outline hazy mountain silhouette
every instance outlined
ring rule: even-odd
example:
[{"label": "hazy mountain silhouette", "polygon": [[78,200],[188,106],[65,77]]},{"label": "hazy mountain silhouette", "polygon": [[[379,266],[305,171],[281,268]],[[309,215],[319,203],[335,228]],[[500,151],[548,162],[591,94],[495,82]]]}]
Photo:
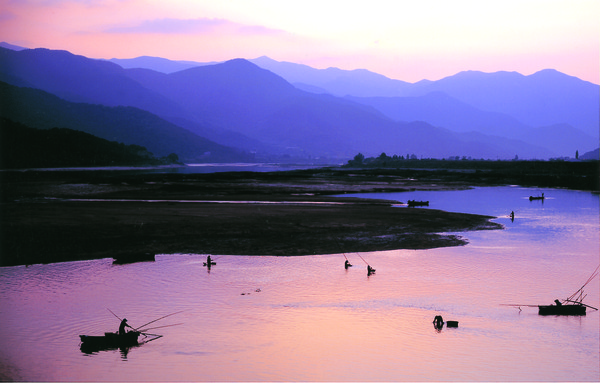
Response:
[{"label": "hazy mountain silhouette", "polygon": [[191,61],[177,61],[169,60],[164,58],[147,56],[142,56],[130,59],[121,59],[113,58],[107,61],[112,62],[126,69],[139,68],[151,69],[152,70],[168,74],[198,66],[211,65],[215,64],[218,62],[202,63]]},{"label": "hazy mountain silhouette", "polygon": [[449,96],[442,92],[432,92],[423,96],[413,97],[377,97],[367,98],[347,97],[347,98],[373,107],[395,120],[414,121],[423,121],[458,132],[476,132],[518,140],[535,145],[546,147],[561,156],[573,156],[576,150],[590,150],[597,144],[591,136],[567,124],[556,124],[552,126],[535,128],[528,126],[512,116],[502,113],[484,111]]},{"label": "hazy mountain silhouette", "polygon": [[535,127],[548,126],[560,123],[566,123],[597,139],[599,135],[600,118],[599,114],[600,96],[600,86],[564,74],[557,71],[548,69],[526,76],[513,72],[503,72],[487,73],[472,71],[462,72],[456,75],[432,82],[415,83],[411,95],[416,96],[423,95],[436,91],[440,91],[482,110],[503,113],[515,117],[524,124]]},{"label": "hazy mountain silhouette", "polygon": [[[417,97],[436,92],[442,92],[479,110],[504,114],[492,124],[497,128],[514,130],[519,128],[505,119],[507,115],[517,120],[522,126],[539,127],[561,124],[569,124],[597,140],[599,132],[600,86],[572,77],[551,69],[543,70],[528,76],[513,72],[486,73],[474,71],[467,71],[436,81],[425,80],[412,84],[392,79],[364,70],[347,71],[335,68],[319,70],[303,65],[285,62],[278,62],[267,57],[261,57],[251,61],[262,67],[270,70],[302,89],[317,93],[329,93],[340,96],[369,97]],[[420,120],[452,129],[454,120],[445,121],[434,112],[427,117]],[[403,116],[397,111],[393,113],[395,119],[405,121],[412,120],[411,114]],[[456,131],[465,131],[465,126]],[[388,107],[387,115],[391,113]],[[487,123],[493,122],[488,118]],[[473,115],[474,120],[479,118]]]},{"label": "hazy mountain silhouette", "polygon": [[110,107],[81,103],[74,103],[63,100],[52,94],[36,89],[15,87],[0,81],[0,98],[3,106],[0,110],[0,116],[21,124],[37,129],[66,128],[81,131],[112,141],[143,146],[155,155],[161,157],[174,153],[186,161],[202,159],[207,157],[212,160],[242,160],[248,157],[236,150],[219,145],[168,122],[148,112],[132,107]]},{"label": "hazy mountain silhouette", "polygon": [[[287,62],[279,62],[264,56],[249,61],[282,77],[299,89],[318,94],[327,93],[338,96],[371,97],[421,97],[431,93],[441,92],[472,107],[473,117],[455,112],[450,116],[445,109],[446,120],[436,113],[430,113],[417,119],[460,132],[472,130],[499,135],[525,127],[535,128],[560,124],[567,124],[581,131],[572,131],[573,135],[580,136],[581,132],[598,139],[599,129],[600,86],[549,69],[527,76],[514,72],[504,72],[486,73],[474,71],[467,71],[436,81],[424,80],[413,84],[393,79],[365,70],[342,70],[337,68],[317,69],[304,65]],[[388,106],[386,113],[397,120],[412,121],[417,111],[403,115],[398,111],[392,112]],[[481,121],[483,112],[489,112],[482,125],[468,124],[458,124],[459,120]],[[418,106],[413,99],[413,104],[422,110],[428,109],[426,105]],[[571,149],[563,148],[558,152],[564,152]],[[206,63],[193,63],[200,66]],[[423,99],[426,103],[432,99]]]},{"label": "hazy mountain silhouette", "polygon": [[403,81],[391,79],[385,76],[364,69],[344,70],[338,68],[316,69],[305,65],[286,62],[279,62],[263,56],[249,61],[282,77],[294,85],[307,90],[309,86],[324,90],[333,95],[340,96],[345,96],[349,95],[361,97],[387,97],[406,96],[410,90],[411,84]]},{"label": "hazy mountain silhouette", "polygon": [[0,47],[16,51],[24,50],[29,48],[24,47],[11,44],[10,44],[6,42],[0,42]]},{"label": "hazy mountain silhouette", "polygon": [[[236,59],[221,64],[201,66],[169,74],[143,69],[124,69],[113,63],[73,55],[67,52],[39,49],[16,52],[0,48],[0,77],[9,82],[16,81],[51,92],[71,101],[83,101],[111,106],[120,105],[137,107],[181,125],[198,134],[237,138],[236,146],[246,140],[246,148],[256,145],[257,150],[274,150],[278,153],[310,156],[351,157],[360,151],[367,155],[412,153],[422,156],[441,157],[458,155],[479,158],[513,158],[516,154],[523,158],[546,158],[556,155],[552,151],[513,140],[502,140],[479,134],[457,134],[443,128],[436,128],[425,122],[412,123],[395,121],[372,107],[330,95],[316,94],[299,90],[281,77],[246,60]],[[167,129],[180,128],[161,119]],[[147,143],[132,141],[157,153]],[[370,73],[358,70],[355,74],[373,77]],[[110,123],[103,127],[96,123],[96,128],[111,130]],[[80,113],[78,123],[90,117]],[[121,124],[121,130],[135,129]],[[179,151],[169,149],[183,157],[187,156]]]},{"label": "hazy mountain silhouette", "polygon": [[579,156],[580,159],[585,160],[600,160],[600,148],[596,148],[595,150],[588,152],[584,153],[584,154]]},{"label": "hazy mountain silhouette", "polygon": [[[469,155],[486,156],[473,141],[453,136],[451,132],[433,127],[425,123],[411,124],[395,122],[372,109],[351,101],[327,95],[317,95],[299,90],[280,77],[243,59],[235,59],[221,64],[197,67],[167,75],[146,70],[129,70],[130,77],[148,88],[167,97],[182,106],[198,120],[212,126],[224,126],[231,130],[278,148],[283,152],[316,156],[352,156],[359,151],[375,153],[383,151],[403,153],[407,150],[433,156],[455,152],[459,148]],[[530,156],[548,156],[551,152],[532,146],[522,145]],[[515,156],[489,142],[487,149],[503,158]]]},{"label": "hazy mountain silhouette", "polygon": [[[49,92],[69,101],[90,103],[111,106],[134,106],[161,115],[181,116],[185,113],[180,107],[169,100],[144,88],[138,83],[127,77],[124,69],[117,65],[107,61],[90,59],[83,56],[74,55],[66,51],[49,50],[40,48],[18,51],[0,48],[0,80],[18,86],[28,86]],[[21,79],[20,83],[14,79]]]}]

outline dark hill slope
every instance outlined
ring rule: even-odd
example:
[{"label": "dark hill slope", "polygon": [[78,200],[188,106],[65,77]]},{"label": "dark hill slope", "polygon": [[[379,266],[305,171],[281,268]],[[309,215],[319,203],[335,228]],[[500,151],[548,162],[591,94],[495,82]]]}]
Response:
[{"label": "dark hill slope", "polygon": [[125,166],[156,165],[165,165],[173,163],[177,160],[176,156],[160,159],[155,157],[143,147],[136,145],[127,145],[102,139],[87,133],[64,128],[55,128],[42,130],[31,128],[0,117],[0,169],[7,169],[70,167]]},{"label": "dark hill slope", "polygon": [[[198,136],[185,129],[172,124],[148,112],[133,107],[110,107],[80,103],[72,103],[40,90],[16,87],[0,82],[0,100],[2,100],[1,116],[28,126],[45,129],[57,127],[83,131],[108,140],[144,146],[155,155],[160,157],[175,153],[184,161],[205,160],[244,159],[245,155],[238,151],[222,146]],[[210,152],[210,157],[206,158],[206,152]]]}]

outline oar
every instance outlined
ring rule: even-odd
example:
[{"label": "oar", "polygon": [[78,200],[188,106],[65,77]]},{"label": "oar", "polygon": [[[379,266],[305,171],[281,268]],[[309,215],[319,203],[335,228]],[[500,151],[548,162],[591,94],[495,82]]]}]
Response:
[{"label": "oar", "polygon": [[140,326],[137,326],[139,327],[134,329],[136,330],[137,332],[139,328],[142,328],[149,324],[153,323],[157,321],[165,318],[182,312],[186,310],[183,310],[181,311],[166,315],[162,317],[152,321]]}]

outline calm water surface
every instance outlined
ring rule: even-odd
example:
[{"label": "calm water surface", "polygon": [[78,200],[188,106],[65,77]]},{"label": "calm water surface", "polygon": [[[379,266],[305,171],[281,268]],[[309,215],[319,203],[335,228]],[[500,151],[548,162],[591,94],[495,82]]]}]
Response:
[{"label": "calm water surface", "polygon": [[[344,254],[295,257],[218,256],[210,273],[202,264],[207,255],[157,255],[155,262],[113,266],[111,259],[20,267],[0,268],[0,378],[33,381],[500,381],[599,381],[599,313],[590,309],[585,317],[538,316],[536,307],[520,310],[500,304],[550,304],[555,298],[567,298],[584,283],[599,263],[599,200],[597,194],[553,189],[538,190],[515,187],[498,187],[463,191],[365,195],[378,198],[430,200],[430,208],[492,215],[507,228],[503,230],[462,233],[471,243],[462,247],[426,250],[359,253],[378,273],[367,277],[365,262],[355,253],[345,253],[355,267],[344,270]],[[116,331],[119,323],[107,308],[136,326],[174,312],[186,310],[152,325],[184,324],[149,331],[164,337],[127,351],[115,350],[86,354],[79,350],[79,335]],[[585,303],[599,307],[598,277],[586,287]],[[459,327],[436,331],[431,323],[435,315],[459,322]],[[543,203],[526,199],[543,191],[548,198]],[[512,209],[517,216],[513,223],[507,217]]]}]

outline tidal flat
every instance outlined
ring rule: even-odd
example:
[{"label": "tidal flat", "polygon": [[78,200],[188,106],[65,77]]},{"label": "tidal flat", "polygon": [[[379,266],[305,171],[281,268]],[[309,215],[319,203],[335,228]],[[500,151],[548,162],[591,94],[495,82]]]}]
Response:
[{"label": "tidal flat", "polygon": [[[446,212],[441,210],[398,207],[396,201],[351,198],[353,193],[394,192],[421,190],[457,190],[469,188],[469,184],[458,181],[407,177],[397,172],[375,170],[359,171],[324,168],[281,172],[235,172],[206,174],[154,173],[141,173],[133,171],[40,171],[6,172],[2,175],[1,214],[1,266],[107,258],[139,253],[172,254],[178,253],[289,256],[406,249],[421,249],[465,245],[469,240],[453,233],[478,230],[502,229],[502,225],[491,221],[491,216]],[[349,197],[332,197],[342,193]]]}]

